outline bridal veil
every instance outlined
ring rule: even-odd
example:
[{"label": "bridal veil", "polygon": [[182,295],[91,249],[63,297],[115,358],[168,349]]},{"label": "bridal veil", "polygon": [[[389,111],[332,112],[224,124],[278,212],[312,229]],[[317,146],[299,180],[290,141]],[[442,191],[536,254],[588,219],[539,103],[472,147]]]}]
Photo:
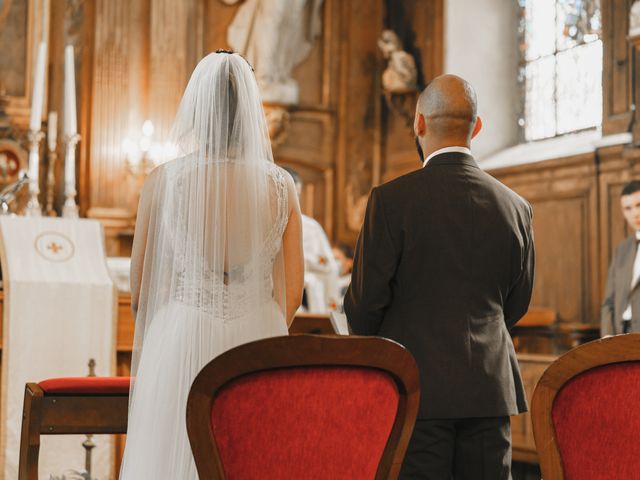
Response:
[{"label": "bridal veil", "polygon": [[255,339],[286,334],[284,262],[282,256],[282,237],[288,218],[287,182],[282,170],[274,164],[258,87],[250,65],[238,54],[213,53],[203,59],[192,74],[179,108],[171,136],[176,158],[156,168],[150,175],[141,195],[132,259],[132,299],[136,313],[135,335],[131,369],[132,381],[129,428],[121,478],[196,478],[186,434],[185,413],[186,398],[193,378],[206,363],[227,349]]}]

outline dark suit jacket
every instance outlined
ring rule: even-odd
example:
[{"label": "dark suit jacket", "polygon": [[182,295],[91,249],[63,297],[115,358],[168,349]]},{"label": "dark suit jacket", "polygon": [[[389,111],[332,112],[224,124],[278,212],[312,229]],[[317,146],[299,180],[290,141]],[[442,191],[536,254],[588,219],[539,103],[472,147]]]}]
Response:
[{"label": "dark suit jacket", "polygon": [[386,336],[404,345],[415,357],[420,371],[421,399],[419,418],[456,418],[506,416],[526,411],[527,405],[512,341],[508,331],[527,311],[531,295],[534,260],[534,250],[531,226],[531,209],[526,201],[480,169],[472,157],[461,153],[445,153],[432,158],[426,167],[373,189],[369,199],[364,224],[357,243],[351,284],[345,298],[345,310],[354,334]]},{"label": "dark suit jacket", "polygon": [[640,332],[640,288],[637,282],[631,289],[631,283],[636,252],[635,236],[631,236],[620,243],[617,247],[610,265],[605,295],[601,311],[601,336],[623,333],[622,315],[628,304],[631,303],[632,309],[631,331]]}]

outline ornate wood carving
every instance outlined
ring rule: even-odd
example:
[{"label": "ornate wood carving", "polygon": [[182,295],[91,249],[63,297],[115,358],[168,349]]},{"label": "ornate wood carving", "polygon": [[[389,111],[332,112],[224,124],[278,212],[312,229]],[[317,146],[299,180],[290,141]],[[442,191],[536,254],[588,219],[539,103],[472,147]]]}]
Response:
[{"label": "ornate wood carving", "polygon": [[603,82],[603,97],[604,101],[603,116],[603,134],[610,134],[628,131],[632,117],[631,104],[633,103],[631,82],[632,66],[632,57],[631,50],[627,42],[627,36],[629,28],[629,16],[632,0],[603,0],[602,5],[603,37],[604,45]]},{"label": "ornate wood carving", "polygon": [[335,168],[334,153],[335,123],[334,116],[328,111],[303,109],[292,112],[289,130],[286,140],[278,149],[276,153],[276,158],[279,164],[293,168],[302,176],[304,185],[301,201],[302,212],[316,219],[324,226],[329,239],[333,237],[334,203],[334,174]]}]

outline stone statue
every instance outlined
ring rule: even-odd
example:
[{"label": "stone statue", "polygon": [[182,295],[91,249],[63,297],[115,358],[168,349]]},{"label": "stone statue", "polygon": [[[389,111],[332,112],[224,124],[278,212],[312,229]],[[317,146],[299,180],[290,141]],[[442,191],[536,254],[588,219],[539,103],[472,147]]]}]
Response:
[{"label": "stone statue", "polygon": [[308,56],[316,39],[321,33],[322,27],[321,8],[323,0],[221,0],[230,5],[243,1],[228,30],[227,41],[234,50],[244,56],[254,67],[264,102],[285,105],[296,105],[299,100],[299,92],[297,83],[292,77],[292,70]]},{"label": "stone statue", "polygon": [[388,64],[382,76],[382,80],[383,90],[387,93],[405,93],[412,92],[417,90],[417,70],[413,56],[403,50],[401,42],[396,33],[391,30],[384,30],[381,35],[378,41],[378,45],[386,59],[388,59]]},{"label": "stone statue", "polygon": [[636,0],[633,4],[631,8],[629,22],[629,36],[640,36],[640,0]]}]

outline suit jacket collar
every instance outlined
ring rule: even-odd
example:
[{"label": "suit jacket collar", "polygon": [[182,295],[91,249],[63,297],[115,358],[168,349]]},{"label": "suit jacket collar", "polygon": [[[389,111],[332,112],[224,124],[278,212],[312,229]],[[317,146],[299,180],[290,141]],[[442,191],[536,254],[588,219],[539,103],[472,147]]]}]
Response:
[{"label": "suit jacket collar", "polygon": [[[631,281],[633,274],[634,265],[638,247],[637,244],[636,235],[634,234],[626,239],[627,245],[625,254],[624,269],[624,274],[628,279],[627,285],[629,285]],[[629,286],[629,295],[635,291],[640,285],[640,278],[635,283]]]},{"label": "suit jacket collar", "polygon": [[445,165],[464,165],[472,167],[479,168],[473,156],[464,153],[458,152],[447,152],[436,155],[429,160],[424,168],[429,168],[434,166]]},{"label": "suit jacket collar", "polygon": [[633,272],[633,268],[636,250],[635,237],[631,236],[624,241],[624,245],[622,253],[622,267],[620,270],[621,287],[623,292],[623,297],[627,298],[632,290],[631,283]]}]

